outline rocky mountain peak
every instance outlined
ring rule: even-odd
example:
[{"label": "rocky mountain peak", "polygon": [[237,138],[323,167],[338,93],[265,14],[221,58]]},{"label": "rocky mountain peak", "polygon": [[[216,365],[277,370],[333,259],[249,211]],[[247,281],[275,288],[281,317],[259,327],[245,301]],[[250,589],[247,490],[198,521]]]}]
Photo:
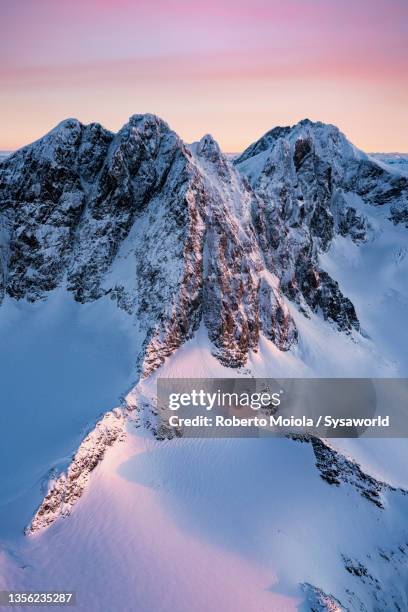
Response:
[{"label": "rocky mountain peak", "polygon": [[206,158],[210,161],[217,162],[223,157],[221,150],[218,144],[210,134],[206,134],[208,135],[203,136],[201,140],[197,143],[195,148],[198,155]]},{"label": "rocky mountain peak", "polygon": [[234,160],[235,164],[239,165],[258,156],[257,161],[258,165],[264,163],[271,152],[283,141],[287,143],[291,146],[295,146],[297,140],[309,141],[311,145],[320,158],[332,163],[343,165],[346,160],[354,159],[359,160],[364,160],[369,159],[367,155],[355,147],[348,141],[346,137],[336,126],[319,122],[314,122],[309,119],[303,119],[291,127],[275,128],[269,131]]},{"label": "rocky mountain peak", "polygon": [[280,138],[287,136],[291,129],[289,126],[281,127],[279,126],[272,129],[267,132],[259,139],[255,142],[250,145],[244,152],[235,158],[234,163],[239,164],[252,157],[270,149],[276,141]]},{"label": "rocky mountain peak", "polygon": [[72,293],[77,302],[89,302],[107,295],[135,319],[141,336],[140,367],[147,375],[195,332],[203,321],[218,358],[226,365],[243,366],[250,351],[256,351],[261,333],[285,351],[296,342],[297,332],[286,301],[293,300],[307,317],[314,311],[346,332],[359,331],[358,314],[337,283],[319,264],[319,254],[328,249],[334,236],[339,233],[358,243],[368,239],[369,227],[362,210],[365,205],[386,206],[393,222],[407,222],[407,179],[386,170],[351,145],[336,127],[305,120],[293,127],[273,128],[231,164],[210,134],[188,147],[160,117],[134,114],[116,135],[96,123],[85,125],[74,119],[64,121],[41,139],[6,158],[0,166],[0,296],[35,301],[47,298],[47,293],[60,287]]},{"label": "rocky mountain peak", "polygon": [[146,113],[144,114],[134,114],[130,116],[127,125],[138,128],[142,131],[147,131],[154,128],[161,131],[170,132],[171,130],[168,124],[162,119],[156,115],[151,113]]},{"label": "rocky mountain peak", "polygon": [[76,118],[69,118],[60,122],[42,137],[32,144],[42,148],[45,144],[49,145],[61,143],[65,143],[67,146],[75,144],[76,140],[81,137],[81,133],[85,126]]},{"label": "rocky mountain peak", "polygon": [[224,181],[231,181],[231,172],[234,172],[232,166],[220,149],[219,145],[211,135],[207,134],[199,141],[190,145],[189,148],[195,157],[199,166],[203,168],[204,173],[207,172],[211,173],[214,172],[218,175],[218,178]]},{"label": "rocky mountain peak", "polygon": [[369,225],[363,211],[365,205],[382,206],[388,202],[388,217],[395,222],[405,222],[408,208],[408,184],[404,177],[386,171],[364,153],[352,145],[336,126],[303,120],[291,128],[269,132],[234,161],[241,173],[245,175],[264,205],[260,210],[268,237],[266,243],[273,245],[275,265],[282,271],[281,280],[283,291],[306,312],[308,308],[322,312],[324,317],[335,322],[343,330],[359,329],[358,317],[351,302],[343,295],[338,284],[318,265],[319,253],[327,250],[336,234],[347,235],[357,244],[368,239]]}]

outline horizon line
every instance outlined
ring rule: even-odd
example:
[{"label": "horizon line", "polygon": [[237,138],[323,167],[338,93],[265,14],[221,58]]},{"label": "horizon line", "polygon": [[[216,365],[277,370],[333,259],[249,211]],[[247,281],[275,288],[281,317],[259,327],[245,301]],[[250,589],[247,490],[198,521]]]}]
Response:
[{"label": "horizon line", "polygon": [[[247,148],[261,139],[268,133],[276,128],[292,128],[303,122],[309,122],[313,124],[321,124],[337,128],[347,139],[352,144],[367,154],[378,155],[384,154],[397,155],[408,155],[408,150],[374,150],[369,151],[355,144],[343,131],[339,126],[333,123],[317,120],[312,120],[306,117],[298,121],[276,124],[266,130],[260,135],[250,142],[243,148],[239,150],[225,150],[219,144],[219,140],[210,132],[203,130],[203,137],[208,134],[212,136],[219,146],[223,154],[231,156],[243,153]],[[192,141],[188,141],[180,135],[178,131],[170,126],[170,122],[155,113],[148,113],[134,113],[129,116],[127,121],[117,130],[113,130],[104,126],[103,121],[83,121],[73,116],[67,117],[56,123],[49,129],[37,137],[24,144],[13,147],[13,148],[0,146],[0,155],[10,155],[33,144],[46,136],[63,123],[70,120],[74,120],[85,126],[93,124],[97,124],[115,135],[128,123],[132,116],[137,115],[145,116],[151,115],[156,117],[168,125],[170,129],[178,135],[182,139],[185,144],[190,145],[200,140],[200,138]]]}]

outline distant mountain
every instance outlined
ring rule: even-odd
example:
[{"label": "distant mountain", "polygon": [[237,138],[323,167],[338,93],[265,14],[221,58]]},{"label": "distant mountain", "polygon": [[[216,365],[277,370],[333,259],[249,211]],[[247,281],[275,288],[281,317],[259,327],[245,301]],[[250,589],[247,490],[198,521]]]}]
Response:
[{"label": "distant mountain", "polygon": [[407,175],[408,173],[408,154],[398,153],[371,153],[370,156],[376,160],[387,165],[388,167],[396,170]]}]

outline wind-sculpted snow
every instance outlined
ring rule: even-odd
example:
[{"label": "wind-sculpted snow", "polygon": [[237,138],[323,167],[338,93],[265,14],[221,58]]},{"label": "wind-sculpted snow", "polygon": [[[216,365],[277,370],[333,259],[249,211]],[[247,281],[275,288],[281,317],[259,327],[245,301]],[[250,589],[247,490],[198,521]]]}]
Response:
[{"label": "wind-sculpted snow", "polygon": [[[59,487],[52,489],[40,509],[47,505],[32,525],[32,535],[41,529],[40,539],[29,538],[21,560],[29,566],[19,573],[17,583],[32,585],[45,575],[59,582],[70,576],[81,595],[80,610],[93,609],[85,599],[83,579],[74,570],[81,554],[86,566],[98,556],[98,577],[109,581],[113,556],[119,560],[114,569],[122,587],[130,571],[136,575],[144,569],[139,610],[161,609],[146,602],[161,588],[160,597],[177,587],[176,609],[192,609],[184,604],[186,589],[173,574],[169,574],[175,561],[184,562],[191,542],[196,542],[199,548],[198,558],[203,563],[208,545],[215,559],[228,555],[222,582],[224,592],[233,560],[247,561],[255,572],[267,573],[260,586],[249,579],[245,588],[252,588],[252,604],[223,607],[214,593],[202,595],[202,578],[211,590],[219,569],[206,565],[202,575],[200,562],[196,563],[186,584],[194,585],[197,609],[223,609],[240,610],[265,609],[331,612],[406,609],[406,582],[408,554],[406,519],[407,497],[393,489],[387,489],[387,503],[384,509],[372,504],[346,476],[341,486],[330,486],[315,468],[315,456],[311,445],[295,443],[288,439],[262,440],[207,440],[206,444],[181,438],[165,442],[153,440],[137,427],[129,425],[125,442],[116,445],[94,475],[88,493],[76,507],[70,520],[60,521],[57,528],[47,530],[54,520],[71,512],[83,491],[80,465],[88,479],[88,465],[95,467],[104,444],[96,429],[74,459],[73,478],[68,474],[61,490],[68,491],[66,508],[62,505]],[[110,589],[101,586],[98,591],[96,609],[104,609],[105,597],[113,599]],[[169,558],[169,536],[174,533],[175,556]],[[294,597],[283,608],[275,597],[287,595]],[[167,571],[161,575],[167,577],[158,583],[156,569],[164,565]],[[266,593],[270,597],[269,605],[260,605]],[[152,500],[161,508],[159,517],[152,506]],[[338,456],[340,470],[347,459]],[[146,541],[141,550],[137,545],[145,537]],[[132,609],[124,602],[120,609]],[[162,609],[170,609],[166,599]],[[234,594],[234,585],[226,589]],[[248,571],[241,578],[252,576]],[[92,451],[92,439],[97,450]]]}]

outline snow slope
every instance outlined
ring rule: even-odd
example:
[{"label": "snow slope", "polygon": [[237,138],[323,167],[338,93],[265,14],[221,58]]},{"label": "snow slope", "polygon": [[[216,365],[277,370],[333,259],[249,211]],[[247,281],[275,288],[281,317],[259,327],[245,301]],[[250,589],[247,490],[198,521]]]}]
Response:
[{"label": "snow slope", "polygon": [[[319,592],[301,585],[313,585],[352,610],[371,610],[377,595],[377,610],[388,610],[394,598],[403,610],[408,603],[404,587],[408,558],[406,517],[408,498],[390,491],[384,511],[365,499],[347,482],[333,488],[320,477],[310,445],[285,439],[225,440],[175,440],[159,442],[131,419],[126,440],[110,449],[91,477],[90,484],[69,518],[57,521],[48,530],[28,538],[14,533],[5,543],[1,588],[76,588],[79,611],[134,610],[150,612],[222,610],[310,610]],[[258,353],[252,354],[245,368],[234,370],[221,365],[212,353],[204,326],[159,369],[128,395],[128,404],[155,395],[156,376],[307,375],[366,375],[384,371],[386,365],[367,338],[360,341],[339,334],[335,327],[316,316],[299,329],[302,341],[298,347],[284,354],[265,338]],[[403,460],[408,450],[406,441],[369,440],[336,440],[336,447],[358,459],[367,473],[401,487],[408,485]],[[358,577],[360,564],[370,577]],[[376,579],[381,585],[380,594],[376,594]],[[328,342],[332,348],[327,359]]]},{"label": "snow slope", "polygon": [[400,225],[394,225],[387,217],[387,211],[381,208],[369,208],[356,196],[349,196],[349,201],[358,211],[363,212],[368,221],[369,228],[366,242],[358,246],[350,240],[342,236],[336,236],[329,251],[320,255],[320,265],[337,279],[345,292],[353,302],[358,313],[363,313],[362,325],[364,332],[378,349],[380,355],[394,365],[394,376],[408,377],[408,354],[406,349],[408,342],[408,332],[405,323],[408,305],[408,249],[406,228]]},{"label": "snow slope", "polygon": [[[374,597],[378,597],[378,610],[388,610],[393,597],[403,610],[408,604],[404,586],[407,567],[406,547],[407,537],[406,523],[407,499],[397,493],[388,495],[386,512],[364,499],[351,485],[331,486],[320,478],[310,446],[286,439],[228,440],[177,440],[158,442],[130,424],[127,440],[113,448],[95,472],[88,489],[70,518],[56,523],[42,535],[32,537],[7,551],[1,579],[2,588],[76,588],[79,610],[167,611],[242,610],[298,610],[305,597],[300,584],[312,584],[354,608],[372,610]],[[369,577],[366,582],[344,568],[347,563],[352,568],[364,567]],[[376,579],[381,585],[380,593],[376,594]]]},{"label": "snow slope", "polygon": [[[0,589],[75,589],[80,612],[292,611],[377,612],[408,609],[408,495],[398,487],[407,488],[407,440],[340,440],[310,443],[286,439],[178,439],[158,441],[146,427],[158,376],[199,377],[408,376],[407,329],[408,302],[405,212],[406,183],[348,143],[335,127],[304,121],[297,126],[272,130],[235,160],[236,171],[209,135],[187,149],[163,122],[151,116],[136,116],[115,136],[71,120],[47,137],[49,158],[42,151],[43,142],[17,156],[19,176],[26,182],[16,230],[7,216],[4,226],[4,299],[0,309],[1,421],[3,436],[0,451]],[[91,432],[71,465],[73,503],[65,497],[56,521],[42,522],[28,536],[23,533],[47,491],[47,481],[67,469],[72,454],[100,416],[124,402],[133,411],[127,417],[127,435],[111,446]],[[45,243],[40,208],[32,208],[39,186],[51,197]],[[66,192],[54,194],[48,175],[48,161],[58,177],[62,171]],[[72,230],[83,273],[75,277],[76,257],[60,223]],[[19,198],[19,181],[7,165],[10,193]],[[101,170],[93,167],[92,138],[100,144]],[[81,192],[83,211],[78,218],[69,211]],[[7,292],[18,291],[35,301],[13,300]],[[13,232],[19,248],[9,260]],[[85,181],[90,171],[100,192]],[[103,273],[93,274],[95,260],[102,263]],[[143,359],[147,376],[137,381]],[[43,247],[53,265],[44,267]],[[143,192],[135,212],[133,198]],[[111,239],[114,248],[107,256],[106,245]],[[124,208],[118,218],[113,202]],[[77,282],[66,290],[69,276]],[[48,290],[58,276],[59,287]]]},{"label": "snow slope", "polygon": [[385,164],[388,168],[392,168],[407,175],[408,173],[408,155],[401,153],[373,153],[369,155],[379,162]]},{"label": "snow slope", "polygon": [[50,469],[64,469],[69,462],[72,452],[82,439],[86,430],[92,427],[101,414],[120,404],[120,399],[134,383],[134,369],[138,348],[130,317],[114,306],[111,300],[105,299],[82,307],[63,291],[56,291],[47,301],[30,304],[8,300],[3,304],[0,325],[1,402],[0,429],[3,433],[0,450],[0,539],[20,534],[32,515],[32,511],[40,502],[47,483]]}]

